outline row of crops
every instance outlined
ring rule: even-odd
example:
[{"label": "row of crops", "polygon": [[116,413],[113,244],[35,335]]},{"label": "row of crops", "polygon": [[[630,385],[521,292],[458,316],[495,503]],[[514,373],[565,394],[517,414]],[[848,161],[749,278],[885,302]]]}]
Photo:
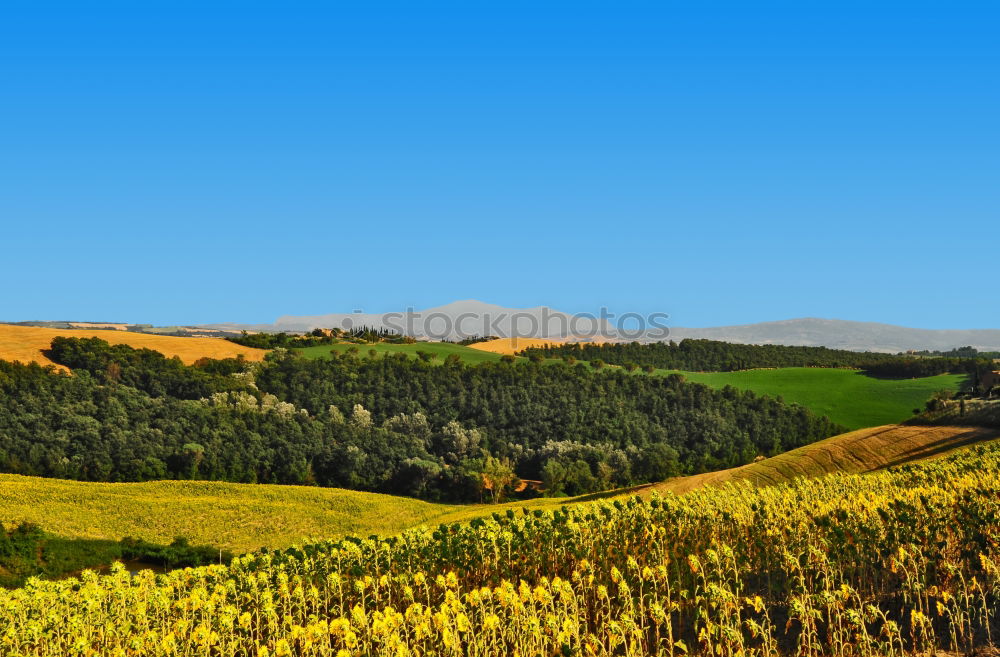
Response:
[{"label": "row of crops", "polygon": [[32,581],[25,588],[0,592],[0,654],[45,656],[96,655],[316,656],[383,655],[527,656],[540,655],[899,655],[939,649],[965,651],[994,641],[1000,592],[1000,447],[990,443],[948,457],[870,475],[837,475],[768,488],[734,486],[648,500],[632,499],[572,506],[552,513],[508,511],[463,524],[416,530],[388,539],[350,539],[240,557],[231,564],[132,577],[125,570],[55,582]]}]

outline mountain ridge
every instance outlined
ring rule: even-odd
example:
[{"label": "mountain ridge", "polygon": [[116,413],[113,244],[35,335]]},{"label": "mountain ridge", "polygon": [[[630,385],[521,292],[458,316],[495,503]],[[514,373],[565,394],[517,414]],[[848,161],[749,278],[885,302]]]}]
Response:
[{"label": "mountain ridge", "polygon": [[797,318],[750,324],[699,328],[671,327],[671,339],[699,338],[750,344],[781,344],[795,346],[817,346],[854,351],[877,351],[894,353],[915,350],[945,351],[969,345],[983,351],[1000,351],[1000,329],[926,329],[907,327],[884,323],[820,318]]},{"label": "mountain ridge", "polygon": [[607,341],[636,340],[643,342],[662,340],[708,339],[747,344],[780,344],[792,346],[819,346],[856,351],[898,352],[928,350],[947,350],[968,346],[984,351],[1000,351],[1000,329],[923,329],[883,323],[809,317],[715,327],[667,327],[669,334],[658,331],[630,332],[617,329],[607,321],[589,316],[566,313],[547,306],[524,308],[510,308],[474,300],[461,300],[422,310],[409,309],[393,313],[338,313],[315,315],[282,315],[272,324],[204,324],[203,328],[234,330],[307,332],[315,328],[355,328],[361,326],[392,329],[422,339],[457,339],[474,335],[491,335],[574,340]]}]

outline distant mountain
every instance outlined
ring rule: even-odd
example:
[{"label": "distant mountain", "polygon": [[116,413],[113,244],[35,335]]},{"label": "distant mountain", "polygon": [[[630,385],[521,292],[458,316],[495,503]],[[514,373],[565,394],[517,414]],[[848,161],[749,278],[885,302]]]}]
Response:
[{"label": "distant mountain", "polygon": [[700,338],[747,344],[778,344],[796,346],[818,346],[857,351],[873,351],[893,353],[910,350],[950,350],[957,347],[972,346],[981,351],[1000,351],[1000,329],[943,330],[911,328],[879,323],[811,318],[787,320],[744,325],[703,328],[671,328],[671,339]]},{"label": "distant mountain", "polygon": [[[664,338],[660,333],[647,333],[638,337],[620,334],[605,322],[588,316],[576,316],[543,306],[531,308],[508,308],[472,300],[464,300],[433,308],[392,313],[343,313],[307,316],[281,316],[272,324],[210,324],[203,327],[228,330],[307,332],[315,328],[355,328],[361,326],[390,329],[422,339],[453,339],[478,335],[513,336],[576,340],[614,341],[624,339],[646,341]],[[797,346],[818,346],[859,351],[897,352],[911,350],[948,350],[959,347],[972,346],[982,351],[1000,351],[1000,329],[950,330],[917,329],[886,324],[811,318],[802,318],[745,325],[701,328],[670,327],[669,339],[700,338],[747,344],[779,344]]]},{"label": "distant mountain", "polygon": [[410,310],[393,313],[343,313],[307,316],[281,316],[271,325],[214,324],[205,326],[215,328],[303,332],[318,328],[354,328],[362,326],[391,329],[417,338],[440,339],[452,339],[482,335],[540,337],[569,339],[577,335],[592,336],[602,324],[596,319],[574,316],[542,306],[533,308],[508,308],[472,300],[465,300],[423,310]]}]

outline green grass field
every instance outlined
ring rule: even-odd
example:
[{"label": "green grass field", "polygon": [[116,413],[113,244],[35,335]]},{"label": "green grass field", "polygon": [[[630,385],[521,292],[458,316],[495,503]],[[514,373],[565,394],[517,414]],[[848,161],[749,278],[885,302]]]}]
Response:
[{"label": "green grass field", "polygon": [[[821,368],[782,368],[782,369],[713,373],[680,372],[687,380],[718,388],[729,385],[802,405],[852,430],[895,423],[912,417],[914,408],[922,408],[934,392],[944,389],[957,390],[965,377],[961,375],[948,375],[906,380],[887,380],[868,377],[854,370]],[[661,369],[660,374],[670,373]]]}]

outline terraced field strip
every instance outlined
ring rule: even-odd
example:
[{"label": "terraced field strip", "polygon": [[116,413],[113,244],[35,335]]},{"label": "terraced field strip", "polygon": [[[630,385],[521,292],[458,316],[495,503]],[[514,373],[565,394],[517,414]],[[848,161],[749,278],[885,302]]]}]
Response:
[{"label": "terraced field strip", "polygon": [[1000,431],[994,429],[950,426],[938,427],[887,425],[843,434],[755,463],[726,470],[678,478],[637,489],[645,493],[655,491],[668,491],[680,494],[699,488],[734,481],[749,481],[757,485],[771,485],[802,477],[815,477],[834,472],[863,473],[935,456],[981,441],[1000,438]]}]

